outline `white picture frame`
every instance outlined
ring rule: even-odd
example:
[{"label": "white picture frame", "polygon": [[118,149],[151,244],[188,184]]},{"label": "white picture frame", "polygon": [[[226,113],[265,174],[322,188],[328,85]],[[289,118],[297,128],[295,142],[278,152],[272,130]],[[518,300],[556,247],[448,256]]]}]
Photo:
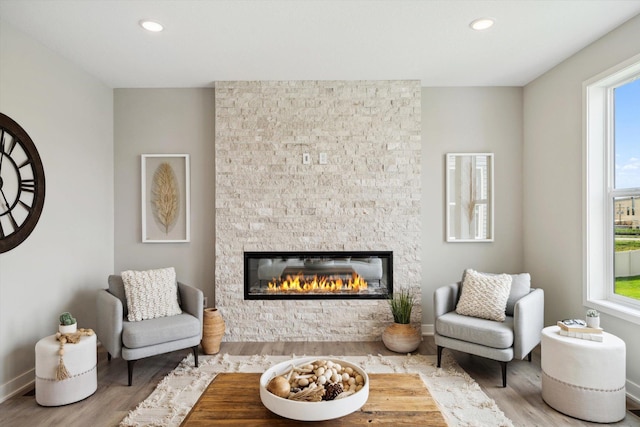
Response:
[{"label": "white picture frame", "polygon": [[445,157],[446,185],[446,206],[446,241],[454,243],[467,242],[494,242],[494,153],[447,153]]},{"label": "white picture frame", "polygon": [[141,154],[141,209],[142,243],[181,243],[190,242],[190,158],[188,154]]}]

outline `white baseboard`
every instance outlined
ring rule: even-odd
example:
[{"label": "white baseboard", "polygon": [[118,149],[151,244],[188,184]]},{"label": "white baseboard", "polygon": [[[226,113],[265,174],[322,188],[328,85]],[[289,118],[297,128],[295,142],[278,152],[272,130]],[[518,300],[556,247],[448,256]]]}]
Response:
[{"label": "white baseboard", "polygon": [[35,369],[32,369],[1,385],[0,386],[0,403],[1,403],[19,394],[24,393],[34,387],[35,379]]},{"label": "white baseboard", "polygon": [[434,325],[432,324],[422,324],[421,327],[421,331],[423,336],[430,336],[434,335]]},{"label": "white baseboard", "polygon": [[628,398],[639,404],[640,404],[640,385],[636,384],[628,379],[626,381],[626,394]]}]

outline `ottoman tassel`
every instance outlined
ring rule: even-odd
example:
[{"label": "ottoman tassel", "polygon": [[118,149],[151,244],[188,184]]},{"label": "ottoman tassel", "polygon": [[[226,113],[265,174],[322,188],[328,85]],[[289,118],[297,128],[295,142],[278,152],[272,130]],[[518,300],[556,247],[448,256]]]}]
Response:
[{"label": "ottoman tassel", "polygon": [[[60,381],[63,380],[67,379],[71,376],[70,375],[65,365],[64,366],[63,356],[64,355],[60,354],[58,367],[56,371],[56,380]],[[61,351],[63,352],[62,348]]]},{"label": "ottoman tassel", "polygon": [[64,344],[69,343],[74,344],[79,342],[82,336],[90,336],[94,334],[94,332],[92,329],[88,329],[80,328],[76,333],[68,334],[61,334],[59,331],[56,335],[56,339],[60,342],[60,349],[58,350],[59,358],[59,362],[58,366],[56,370],[56,380],[59,381],[67,379],[71,377],[71,376],[66,367],[63,360],[64,352]]}]

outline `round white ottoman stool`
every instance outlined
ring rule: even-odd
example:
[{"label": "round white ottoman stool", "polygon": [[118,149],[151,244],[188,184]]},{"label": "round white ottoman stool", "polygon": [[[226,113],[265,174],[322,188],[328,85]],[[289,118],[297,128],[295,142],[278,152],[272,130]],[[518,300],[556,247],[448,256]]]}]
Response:
[{"label": "round white ottoman stool", "polygon": [[623,340],[611,334],[603,332],[603,342],[591,341],[559,335],[559,326],[543,328],[541,345],[542,391],[543,400],[551,407],[567,415],[584,420],[602,423],[617,422],[625,417],[626,346]]},{"label": "round white ottoman stool", "polygon": [[61,347],[54,334],[39,340],[35,347],[36,356],[35,379],[36,402],[43,406],[59,406],[79,401],[93,394],[97,389],[97,339],[95,334],[88,336],[82,336],[79,342],[74,344],[68,343],[64,345],[64,364],[69,374],[69,378],[60,381],[56,380],[56,373],[59,363],[58,349]]}]

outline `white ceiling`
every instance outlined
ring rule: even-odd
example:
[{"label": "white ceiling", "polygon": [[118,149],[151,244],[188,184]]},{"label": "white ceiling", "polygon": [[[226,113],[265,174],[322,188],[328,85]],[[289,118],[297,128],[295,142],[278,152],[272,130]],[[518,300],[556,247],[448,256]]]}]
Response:
[{"label": "white ceiling", "polygon": [[[219,80],[355,80],[418,79],[425,86],[522,86],[640,12],[640,0],[503,0],[499,1],[461,0],[79,0],[0,0],[0,23],[6,22],[30,35],[114,88],[153,87],[210,87]],[[474,18],[492,16],[496,21],[495,27],[483,32],[472,31],[468,25]],[[165,25],[165,31],[156,34],[144,32],[138,25],[140,19],[154,19]]]}]

